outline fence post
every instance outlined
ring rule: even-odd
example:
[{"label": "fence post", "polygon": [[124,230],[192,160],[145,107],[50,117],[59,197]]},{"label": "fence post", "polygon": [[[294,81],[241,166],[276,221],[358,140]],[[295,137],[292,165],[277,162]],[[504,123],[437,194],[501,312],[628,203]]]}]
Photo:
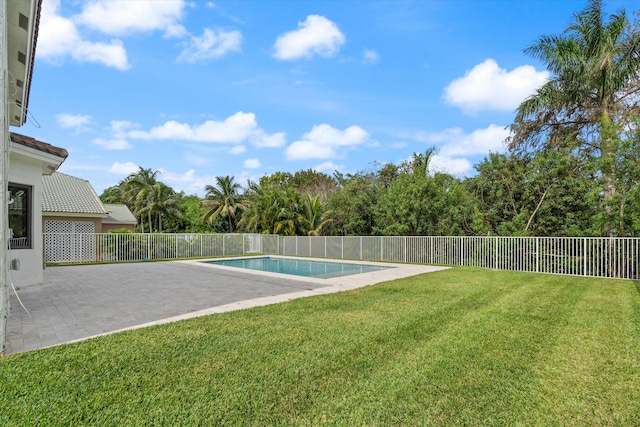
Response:
[{"label": "fence post", "polygon": [[344,236],[341,236],[341,259],[344,259]]},{"label": "fence post", "polygon": [[404,236],[404,263],[407,263],[407,250],[408,252],[407,243],[407,236]]},{"label": "fence post", "polygon": [[536,271],[538,274],[539,270],[540,255],[539,248],[539,237],[536,237]]},{"label": "fence post", "polygon": [[429,240],[430,240],[429,249],[430,263],[433,264],[434,264],[434,248],[433,241],[434,237],[430,235]]},{"label": "fence post", "polygon": [[587,249],[588,247],[587,242],[587,238],[583,238],[583,276],[587,276]]}]

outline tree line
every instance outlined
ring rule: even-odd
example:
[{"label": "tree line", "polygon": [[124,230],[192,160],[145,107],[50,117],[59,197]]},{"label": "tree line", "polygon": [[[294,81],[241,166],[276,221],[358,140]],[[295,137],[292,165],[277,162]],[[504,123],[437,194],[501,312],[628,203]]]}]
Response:
[{"label": "tree line", "polygon": [[139,220],[139,230],[146,232],[251,232],[290,235],[470,235],[603,236],[640,236],[640,27],[637,13],[634,21],[623,9],[606,17],[602,0],[591,0],[585,9],[575,14],[573,22],[560,34],[542,36],[524,52],[544,63],[551,74],[551,79],[519,106],[512,124],[507,153],[491,153],[475,166],[476,175],[462,180],[446,173],[429,173],[429,164],[437,150],[431,148],[399,164],[374,165],[368,170],[352,174],[335,173],[331,176],[311,169],[293,173],[277,172],[243,186],[230,176],[222,176],[206,188],[205,199],[179,193],[157,180],[158,172],[142,168],[102,194],[101,199],[108,203],[126,203]]}]

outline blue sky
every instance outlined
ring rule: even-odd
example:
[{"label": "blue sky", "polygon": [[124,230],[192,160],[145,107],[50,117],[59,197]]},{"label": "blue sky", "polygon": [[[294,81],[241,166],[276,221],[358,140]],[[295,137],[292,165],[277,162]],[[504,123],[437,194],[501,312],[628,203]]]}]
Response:
[{"label": "blue sky", "polygon": [[[266,174],[311,168],[331,174],[336,170],[347,173],[373,169],[376,163],[398,163],[434,145],[439,150],[431,167],[461,177],[473,175],[474,167],[489,151],[502,151],[516,106],[549,77],[542,65],[522,52],[541,35],[562,32],[587,1],[562,0],[336,1],[167,1],[66,1],[44,0],[30,100],[28,123],[15,131],[67,149],[70,155],[59,171],[89,180],[99,194],[141,167],[162,171],[158,178],[178,191],[203,196],[206,184],[215,184],[215,176],[232,175],[242,184]],[[629,15],[638,8],[637,1],[607,1],[608,14],[625,7]]]}]

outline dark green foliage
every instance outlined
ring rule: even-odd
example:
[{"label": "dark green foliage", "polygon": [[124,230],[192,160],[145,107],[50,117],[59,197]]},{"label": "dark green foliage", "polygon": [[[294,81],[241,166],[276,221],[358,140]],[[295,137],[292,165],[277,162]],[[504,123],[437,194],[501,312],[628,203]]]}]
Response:
[{"label": "dark green foliage", "polygon": [[125,203],[139,221],[138,229],[143,232],[163,231],[163,223],[167,220],[178,220],[182,214],[178,207],[179,197],[172,188],[156,179],[160,172],[139,167],[138,171],[130,175],[116,186],[108,187],[99,198],[105,203]]},{"label": "dark green foliage", "polygon": [[182,193],[178,193],[179,198],[177,207],[182,214],[179,218],[171,218],[165,219],[164,226],[164,230],[168,233],[200,233],[225,232],[228,226],[227,220],[221,217],[212,223],[208,221],[203,223],[202,219],[207,212],[207,208],[202,205],[202,199],[195,195],[186,196]]},{"label": "dark green foliage", "polygon": [[465,192],[464,188],[459,180],[447,174],[437,173],[433,176],[412,173],[400,175],[381,196],[375,208],[376,234],[385,235],[464,235],[471,231],[471,224],[473,220],[473,201]]},{"label": "dark green foliage", "polygon": [[594,181],[579,159],[570,154],[557,150],[520,156],[513,154],[507,155],[492,153],[476,166],[479,175],[467,180],[466,185],[477,199],[482,218],[482,226],[483,234],[503,235],[572,236],[589,234],[588,227],[590,217],[595,211],[588,195],[596,189]]},{"label": "dark green foliage", "polygon": [[332,194],[328,199],[327,203],[333,214],[333,221],[330,226],[330,234],[352,236],[361,235],[365,236],[374,234],[374,210],[381,192],[381,187],[375,175],[370,173],[359,173],[354,175],[339,176],[340,190]]},{"label": "dark green foliage", "polygon": [[239,224],[240,229],[250,232],[259,233],[289,235],[296,235],[300,229],[298,220],[302,207],[302,197],[294,188],[265,180],[266,185],[251,183],[247,194],[247,208]]},{"label": "dark green foliage", "polygon": [[626,194],[620,197],[618,187],[618,168],[626,169],[620,158],[620,147],[627,144],[625,130],[633,127],[640,112],[639,82],[640,78],[640,22],[632,23],[623,9],[607,17],[602,0],[590,0],[586,8],[575,15],[572,23],[560,34],[540,37],[537,43],[524,51],[542,61],[552,74],[550,80],[519,106],[512,128],[513,134],[510,140],[510,148],[521,153],[530,149],[543,150],[569,146],[583,156],[595,171],[602,195],[591,199],[598,207],[596,232],[611,236],[628,235],[626,220],[615,211],[622,211],[628,187],[621,191]]},{"label": "dark green foliage", "polygon": [[230,233],[234,231],[236,223],[239,221],[240,214],[246,207],[244,200],[244,195],[240,193],[241,188],[240,184],[234,181],[234,177],[228,176],[216,177],[216,186],[208,185],[205,187],[206,193],[205,199],[202,203],[207,210],[202,219],[203,223],[208,221],[213,224],[220,218],[226,218],[228,226],[226,231]]}]

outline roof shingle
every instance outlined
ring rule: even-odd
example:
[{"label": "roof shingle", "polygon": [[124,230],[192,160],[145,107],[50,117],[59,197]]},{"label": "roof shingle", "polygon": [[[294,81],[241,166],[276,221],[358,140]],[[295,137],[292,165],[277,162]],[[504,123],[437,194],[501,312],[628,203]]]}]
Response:
[{"label": "roof shingle", "polygon": [[137,220],[126,205],[122,204],[104,204],[105,209],[108,211],[109,215],[104,219],[103,218],[103,223],[120,223],[137,224]]},{"label": "roof shingle", "polygon": [[55,213],[96,214],[106,216],[108,213],[89,182],[86,180],[57,172],[47,176],[43,176],[42,207],[43,212]]},{"label": "roof shingle", "polygon": [[54,146],[50,144],[37,140],[34,138],[12,132],[10,134],[10,138],[12,142],[40,151],[65,159],[68,157],[68,152],[66,149]]}]

